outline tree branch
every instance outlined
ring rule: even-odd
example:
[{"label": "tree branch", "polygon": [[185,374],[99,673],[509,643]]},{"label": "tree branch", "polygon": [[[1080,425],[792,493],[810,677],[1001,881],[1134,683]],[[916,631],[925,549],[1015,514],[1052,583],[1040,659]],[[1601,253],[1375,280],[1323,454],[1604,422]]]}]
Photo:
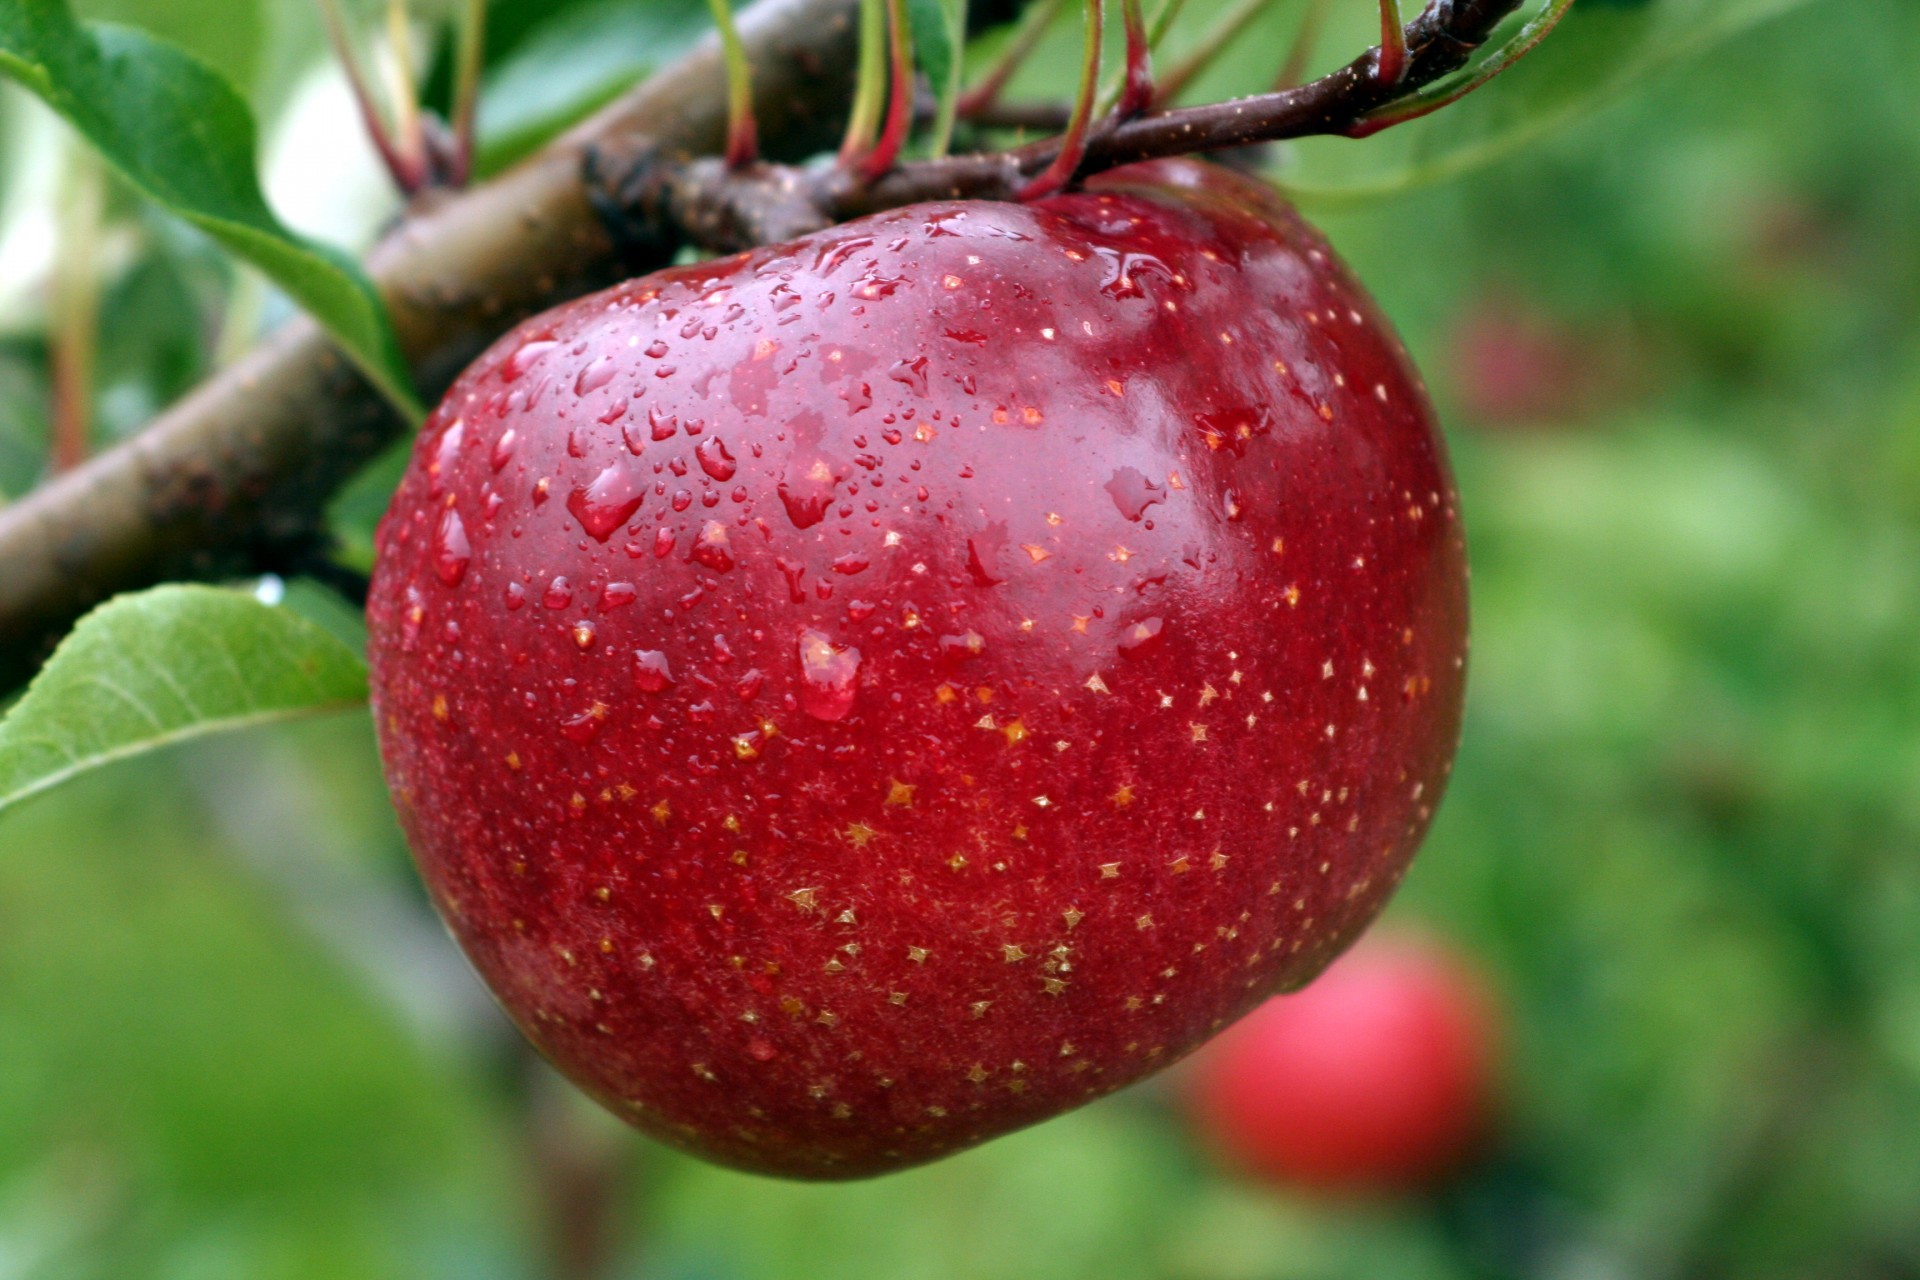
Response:
[{"label": "tree branch", "polygon": [[[1373,131],[1370,116],[1460,69],[1522,0],[1434,0],[1406,26],[1407,60],[1399,79],[1387,82],[1376,73],[1381,51],[1372,48],[1342,68],[1305,85],[1221,103],[1150,112],[1102,131],[1091,139],[1077,176],[1157,157],[1221,150],[1309,135],[1355,135]],[[786,229],[802,223],[795,210],[810,203],[821,224],[932,199],[1010,199],[1059,155],[1061,139],[1051,138],[1006,151],[965,155],[906,164],[871,184],[827,168],[758,174],[752,183],[731,183],[709,166],[693,165],[673,173],[654,173],[641,197],[640,218],[666,219],[709,248],[724,252],[762,242],[752,237],[767,224]],[[766,202],[771,192],[779,193],[779,217],[769,217]]]},{"label": "tree branch", "polygon": [[[250,354],[173,406],[140,435],[39,487],[0,513],[0,693],[22,681],[79,614],[113,593],[173,578],[247,573],[294,564],[321,536],[319,512],[328,495],[406,429],[311,323],[290,323]],[[642,155],[717,151],[726,136],[724,79],[718,42],[713,38],[515,169],[465,193],[428,199],[413,208],[370,256],[369,269],[392,310],[399,339],[422,390],[434,396],[492,339],[529,313],[662,262],[663,245],[620,242],[608,231],[582,172],[594,156],[617,153],[630,166]],[[852,0],[763,0],[741,14],[740,31],[755,67],[756,114],[766,137],[786,155],[806,155],[830,139],[845,109],[849,78],[825,73],[849,65],[853,51]]]},{"label": "tree branch", "polygon": [[[1060,155],[1058,137],[1003,152],[909,163],[870,183],[841,167],[726,166],[686,157],[720,150],[726,136],[725,78],[717,39],[713,39],[514,170],[463,194],[425,197],[370,256],[368,267],[392,310],[399,339],[422,390],[436,396],[486,344],[528,313],[662,263],[682,236],[722,251],[787,238],[847,217],[935,198],[1010,198]],[[107,595],[164,580],[297,568],[325,541],[320,512],[331,493],[404,430],[380,399],[310,322],[294,322],[171,409],[136,438],[47,483],[0,513],[0,692],[24,679],[76,617]],[[1078,176],[1146,159],[1316,134],[1362,134],[1380,126],[1374,115],[1459,69],[1522,0],[1433,0],[1406,28],[1406,68],[1396,81],[1380,77],[1378,49],[1307,85],[1230,102],[1148,113],[1103,129],[1090,139]],[[740,32],[754,67],[756,120],[775,154],[808,155],[828,145],[847,108],[851,77],[826,73],[853,65],[855,0],[762,0],[741,15]]]}]

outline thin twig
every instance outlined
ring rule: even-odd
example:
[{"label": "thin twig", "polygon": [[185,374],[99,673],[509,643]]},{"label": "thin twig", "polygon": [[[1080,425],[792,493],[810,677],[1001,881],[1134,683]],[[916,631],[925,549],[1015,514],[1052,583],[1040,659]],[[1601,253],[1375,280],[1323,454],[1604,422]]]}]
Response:
[{"label": "thin twig", "polygon": [[1285,59],[1274,83],[1274,92],[1284,91],[1301,85],[1331,6],[1331,0],[1307,0]]},{"label": "thin twig", "polygon": [[91,449],[93,384],[99,330],[100,264],[99,244],[104,193],[103,173],[97,157],[90,152],[75,151],[62,187],[59,252],[53,286],[51,433],[49,464],[54,473],[68,471],[84,462]]},{"label": "thin twig", "polygon": [[[405,429],[313,323],[296,319],[154,420],[145,430],[0,510],[0,690],[22,681],[76,617],[108,595],[175,578],[232,576],[280,568],[290,551],[310,548],[327,497]],[[725,138],[725,105],[718,39],[705,42],[571,132],[495,179],[417,206],[370,258],[367,269],[388,301],[403,350],[423,390],[434,393],[504,329],[536,310],[665,262],[670,246],[620,240],[611,234],[585,175],[590,156],[602,167],[629,168],[649,153],[717,153]],[[741,32],[756,66],[756,113],[765,143],[777,157],[805,156],[828,144],[848,102],[846,79],[823,70],[848,65],[854,50],[851,0],[764,0],[739,14]]]},{"label": "thin twig", "polygon": [[980,81],[961,95],[957,112],[962,119],[972,120],[994,105],[1008,82],[1031,55],[1060,11],[1064,0],[1033,0],[1027,6],[1001,55]]},{"label": "thin twig", "polygon": [[404,193],[416,192],[424,182],[425,174],[418,155],[410,160],[396,141],[394,131],[381,109],[367,77],[337,0],[317,0],[333,48],[362,121],[364,130],[396,186]]},{"label": "thin twig", "polygon": [[1174,102],[1198,75],[1214,64],[1220,55],[1244,30],[1256,18],[1271,7],[1273,0],[1239,0],[1204,33],[1195,47],[1177,62],[1171,70],[1164,73],[1156,88],[1155,102],[1161,104]]},{"label": "thin twig", "polygon": [[471,177],[476,144],[475,135],[480,81],[484,58],[487,0],[463,0],[455,65],[453,96],[451,101],[453,145],[448,177],[450,186],[464,187]]},{"label": "thin twig", "polygon": [[1017,199],[1025,200],[1038,199],[1057,191],[1073,179],[1086,152],[1092,121],[1102,59],[1106,0],[1084,0],[1083,66],[1073,112],[1054,157],[1044,170],[1020,188]]},{"label": "thin twig", "polygon": [[887,0],[888,55],[887,70],[889,84],[888,107],[884,125],[878,141],[865,158],[861,167],[862,177],[871,182],[892,169],[904,146],[912,125],[913,87],[913,63],[912,40],[903,0]]}]

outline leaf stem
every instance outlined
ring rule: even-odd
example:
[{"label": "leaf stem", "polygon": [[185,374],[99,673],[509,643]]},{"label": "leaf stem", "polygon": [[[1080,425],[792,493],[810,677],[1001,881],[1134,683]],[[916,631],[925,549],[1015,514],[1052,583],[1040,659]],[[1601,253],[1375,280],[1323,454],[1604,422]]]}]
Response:
[{"label": "leaf stem", "polygon": [[1377,69],[1378,78],[1384,85],[1397,85],[1405,75],[1407,60],[1407,48],[1399,0],[1379,0],[1381,39]]},{"label": "leaf stem", "polygon": [[890,86],[889,102],[885,124],[877,144],[867,155],[860,170],[867,181],[875,181],[892,169],[899,156],[911,127],[914,79],[912,40],[906,17],[904,0],[887,0],[889,43],[888,71]]},{"label": "leaf stem", "polygon": [[1007,83],[1031,55],[1061,9],[1063,0],[1031,0],[1001,55],[980,81],[961,96],[957,114],[964,119],[971,119],[994,104]]},{"label": "leaf stem", "polygon": [[879,125],[886,77],[886,0],[860,0],[860,24],[858,36],[858,65],[855,91],[846,133],[839,152],[838,163],[842,168],[853,169],[872,148]]},{"label": "leaf stem", "polygon": [[1151,105],[1155,93],[1151,62],[1151,42],[1144,17],[1141,0],[1122,0],[1122,18],[1125,31],[1126,53],[1124,88],[1113,110],[1121,118],[1133,117]]},{"label": "leaf stem", "polygon": [[317,0],[330,42],[347,81],[367,135],[396,186],[405,194],[417,190],[424,176],[415,165],[410,165],[377,101],[339,7],[339,0]]},{"label": "leaf stem", "polygon": [[397,147],[413,175],[412,185],[402,185],[407,194],[413,194],[426,185],[430,176],[425,129],[418,97],[418,80],[414,66],[407,0],[387,0],[386,21],[391,60],[392,89],[391,94]]},{"label": "leaf stem", "polygon": [[1523,26],[1520,32],[1483,61],[1455,76],[1437,81],[1427,88],[1388,103],[1364,116],[1345,131],[1345,137],[1364,138],[1385,129],[1423,116],[1459,100],[1488,82],[1537,46],[1552,30],[1571,7],[1573,0],[1548,0],[1540,12]]},{"label": "leaf stem", "polygon": [[1329,11],[1331,0],[1308,0],[1273,88],[1276,92],[1288,90],[1302,83]]},{"label": "leaf stem", "polygon": [[100,265],[99,244],[105,177],[96,154],[76,142],[62,183],[58,255],[53,282],[51,433],[49,464],[53,472],[67,471],[85,461],[90,451],[94,373],[99,327]]},{"label": "leaf stem", "polygon": [[730,0],[707,0],[721,39],[726,70],[728,127],[724,161],[728,168],[736,169],[755,163],[758,158],[757,130],[753,109],[751,68],[733,16]]},{"label": "leaf stem", "polygon": [[1086,153],[1093,114],[1101,64],[1106,0],[1085,0],[1084,43],[1082,74],[1073,112],[1055,158],[1044,170],[1021,188],[1016,197],[1023,201],[1041,198],[1062,189],[1075,176]]},{"label": "leaf stem", "polygon": [[450,185],[463,188],[471,179],[475,149],[475,133],[479,88],[484,58],[487,0],[463,0],[455,67],[452,103],[453,152],[448,176]]}]

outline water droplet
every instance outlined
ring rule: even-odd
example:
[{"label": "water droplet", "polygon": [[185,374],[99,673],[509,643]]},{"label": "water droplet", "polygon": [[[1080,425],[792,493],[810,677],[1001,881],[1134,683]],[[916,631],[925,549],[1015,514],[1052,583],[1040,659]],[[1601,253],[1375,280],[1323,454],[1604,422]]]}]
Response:
[{"label": "water droplet", "polygon": [[1130,466],[1117,469],[1104,487],[1125,519],[1136,522],[1141,520],[1147,507],[1166,500],[1167,488],[1150,480],[1145,474]]},{"label": "water droplet", "polygon": [[573,742],[584,744],[592,740],[598,733],[608,714],[608,709],[603,703],[596,703],[580,713],[564,720],[561,725],[561,734]]},{"label": "water droplet", "polygon": [[576,378],[575,393],[584,396],[608,384],[614,377],[618,368],[610,356],[603,356],[581,368]]},{"label": "water droplet", "polygon": [[448,506],[444,511],[437,530],[433,550],[433,560],[436,571],[442,582],[449,587],[457,586],[464,577],[472,556],[468,535],[457,509]]},{"label": "water droplet", "polygon": [[583,652],[589,650],[594,646],[597,636],[597,631],[594,623],[585,619],[575,622],[571,629],[571,634],[577,648]]},{"label": "water droplet", "polygon": [[1126,659],[1137,660],[1146,656],[1160,645],[1164,632],[1164,620],[1156,616],[1143,619],[1125,628],[1118,642],[1119,653]]},{"label": "water droplet", "polygon": [[857,690],[857,679],[861,656],[857,648],[836,646],[827,636],[817,630],[809,629],[801,634],[798,645],[802,676],[800,699],[803,710],[818,719],[830,722],[843,719],[851,710]]},{"label": "water droplet", "polygon": [[673,511],[682,513],[688,509],[692,501],[692,495],[690,491],[683,489],[679,489],[674,492],[670,499],[670,504]]},{"label": "water droplet", "polygon": [[788,476],[779,483],[776,490],[795,529],[807,529],[820,522],[826,515],[834,499],[834,487],[838,478],[825,460],[816,458],[805,470]]},{"label": "water droplet", "polygon": [[522,344],[501,366],[502,380],[509,383],[516,381],[558,344],[553,341],[537,339]]},{"label": "water droplet", "polygon": [[573,597],[572,587],[567,578],[563,576],[557,576],[552,579],[543,596],[543,603],[546,608],[554,610],[563,609],[571,604]]},{"label": "water droplet", "polygon": [[735,567],[729,543],[729,534],[727,526],[718,521],[707,521],[690,553],[692,559],[717,572],[724,573]]},{"label": "water droplet", "polygon": [[601,591],[599,606],[602,613],[631,604],[637,599],[637,589],[632,582],[608,582]]},{"label": "water droplet", "polygon": [[645,482],[620,463],[608,465],[588,486],[575,488],[567,500],[568,509],[592,537],[603,544],[628,521],[641,505],[645,489]]},{"label": "water droplet", "polygon": [[458,452],[464,441],[465,424],[463,419],[456,419],[445,430],[436,445],[428,469],[430,493],[436,496],[442,493],[456,463]]},{"label": "water droplet", "polygon": [[832,563],[831,567],[833,572],[849,576],[860,573],[868,567],[869,561],[865,556],[857,553],[846,553],[836,558]]},{"label": "water droplet", "polygon": [[836,242],[830,241],[821,247],[816,256],[814,271],[821,276],[829,275],[861,249],[871,247],[875,241],[870,237],[854,237]]},{"label": "water droplet", "polygon": [[923,356],[910,362],[905,360],[897,361],[889,370],[889,378],[907,386],[923,399],[928,393],[927,373],[928,359]]},{"label": "water droplet", "polygon": [[1007,539],[1006,525],[997,523],[968,538],[967,569],[977,586],[989,587],[1005,582],[1005,577],[998,570],[998,556]]},{"label": "water droplet", "polygon": [[658,692],[673,684],[668,657],[661,650],[637,650],[635,654],[634,680],[637,686],[645,692]]},{"label": "water droplet", "polygon": [[655,441],[663,441],[671,438],[680,430],[677,416],[671,413],[662,413],[658,406],[651,406],[648,412],[651,439]]},{"label": "water droplet", "polygon": [[509,427],[496,441],[491,456],[491,467],[496,472],[502,470],[512,458],[517,444],[517,436],[515,431]]},{"label": "water droplet", "polygon": [[716,436],[705,439],[695,449],[696,456],[703,470],[715,480],[723,482],[732,478],[737,470],[737,463],[720,438]]},{"label": "water droplet", "polygon": [[504,593],[506,608],[510,611],[518,611],[526,604],[526,592],[524,586],[517,582],[510,582],[507,586]]},{"label": "water droplet", "polygon": [[403,650],[412,650],[417,646],[423,627],[425,615],[424,597],[418,587],[410,583],[405,590],[402,617],[401,643]]},{"label": "water droplet", "polygon": [[654,359],[660,359],[667,355],[670,349],[668,345],[664,340],[657,339],[644,350],[647,356]]}]

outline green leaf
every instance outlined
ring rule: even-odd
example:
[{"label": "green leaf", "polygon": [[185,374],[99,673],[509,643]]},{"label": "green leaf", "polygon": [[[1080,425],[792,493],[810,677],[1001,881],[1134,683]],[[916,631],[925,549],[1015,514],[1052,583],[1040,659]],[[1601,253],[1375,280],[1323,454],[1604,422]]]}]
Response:
[{"label": "green leaf", "polygon": [[256,131],[251,111],[234,86],[204,63],[175,46],[125,28],[77,23],[64,0],[0,0],[0,70],[40,97],[94,144],[136,188],[263,271],[317,319],[392,401],[417,420],[421,414],[383,302],[365,275],[344,254],[299,238],[278,220],[266,203],[255,173]]},{"label": "green leaf", "polygon": [[367,695],[365,666],[352,650],[314,623],[239,591],[196,585],[169,585],[113,599],[81,620],[0,724],[0,811],[91,768],[193,736],[358,705]]},{"label": "green leaf", "polygon": [[[1393,128],[1357,144],[1346,139],[1314,138],[1295,144],[1277,179],[1301,198],[1370,199],[1443,180],[1498,159],[1580,115],[1606,104],[1634,83],[1674,63],[1698,55],[1736,33],[1795,8],[1806,0],[1640,0],[1629,3],[1576,0],[1567,16],[1539,47],[1491,82],[1429,116]],[[1324,48],[1360,47],[1351,29],[1329,32]],[[1517,19],[1502,29],[1503,38],[1520,29]],[[1543,6],[1529,2],[1523,14],[1530,17]],[[1498,39],[1483,56],[1493,56]]]},{"label": "green leaf", "polygon": [[949,143],[960,86],[960,74],[966,22],[967,0],[906,0],[906,9],[915,58],[935,93],[936,107],[930,150],[936,156],[944,154]]},{"label": "green leaf", "polygon": [[[520,0],[513,10],[535,9],[542,18],[527,24],[507,49],[490,48],[478,114],[479,168],[484,173],[499,171],[693,45],[712,26],[704,0],[654,0],[642,5],[629,0],[590,0],[532,5]],[[498,25],[498,17],[490,13],[490,24]]]}]

